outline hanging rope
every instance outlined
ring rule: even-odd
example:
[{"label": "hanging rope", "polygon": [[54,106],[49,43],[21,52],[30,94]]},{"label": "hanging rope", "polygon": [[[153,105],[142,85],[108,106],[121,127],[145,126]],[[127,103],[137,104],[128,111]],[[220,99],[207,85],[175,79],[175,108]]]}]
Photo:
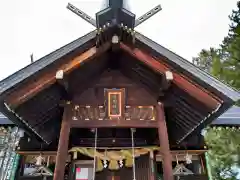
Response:
[{"label": "hanging rope", "polygon": [[97,146],[97,139],[98,135],[97,132],[97,128],[95,128],[95,138],[94,151],[94,161],[93,174],[93,180],[95,180],[96,166],[96,160]]},{"label": "hanging rope", "polygon": [[176,162],[178,166],[179,164],[179,163],[177,155],[176,156]]},{"label": "hanging rope", "polygon": [[131,132],[132,146],[132,151],[133,165],[133,180],[136,180],[135,165],[135,155],[134,140],[134,133],[135,129],[133,128],[131,128]]}]

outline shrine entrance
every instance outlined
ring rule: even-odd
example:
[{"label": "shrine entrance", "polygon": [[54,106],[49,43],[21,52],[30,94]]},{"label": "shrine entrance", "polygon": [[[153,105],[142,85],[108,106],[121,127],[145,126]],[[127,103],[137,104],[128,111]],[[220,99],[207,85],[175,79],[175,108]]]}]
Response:
[{"label": "shrine entrance", "polygon": [[[104,169],[101,171],[95,173],[95,180],[104,180],[102,179],[109,180],[119,180],[124,178],[126,180],[132,180],[133,175],[132,168],[128,168],[124,167],[118,170],[114,170]],[[80,164],[75,166],[75,169],[72,169],[73,173],[72,175],[68,177],[68,180],[79,180],[88,179],[92,179],[94,175],[93,174],[93,168],[82,164],[82,162],[80,162]]]},{"label": "shrine entrance", "polygon": [[[105,179],[123,179],[128,180],[137,179],[144,176],[144,179],[148,179],[151,177],[155,177],[154,171],[150,171],[150,169],[154,169],[153,157],[155,152],[160,148],[156,146],[140,147],[135,147],[134,134],[136,133],[136,129],[132,128],[130,129],[131,135],[131,147],[107,147],[97,146],[98,138],[98,128],[92,130],[92,134],[93,132],[95,137],[94,142],[94,147],[74,147],[68,151],[74,157],[70,167],[70,173],[68,179],[74,180],[89,179],[94,179],[98,180]],[[89,160],[83,160],[87,158]]]},{"label": "shrine entrance", "polygon": [[68,180],[80,180],[87,179],[104,180],[102,179],[110,180],[115,179],[113,180],[118,180],[122,179],[127,180],[138,179],[142,178],[143,179],[151,179],[151,177],[155,177],[155,173],[154,175],[150,170],[151,164],[149,160],[149,154],[145,155],[142,155],[135,159],[136,164],[131,167],[123,166],[119,167],[117,162],[115,165],[114,161],[113,161],[109,163],[108,161],[108,167],[106,166],[101,169],[99,161],[97,161],[96,166],[98,166],[95,173],[94,168],[94,166],[93,161],[85,161],[81,160],[79,161],[75,161],[70,169],[70,174],[68,178]]}]

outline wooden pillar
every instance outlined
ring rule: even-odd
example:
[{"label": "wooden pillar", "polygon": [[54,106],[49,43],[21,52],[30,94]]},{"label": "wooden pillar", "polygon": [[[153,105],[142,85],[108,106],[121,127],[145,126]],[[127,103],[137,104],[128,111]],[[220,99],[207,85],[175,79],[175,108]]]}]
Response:
[{"label": "wooden pillar", "polygon": [[68,110],[66,106],[63,115],[63,117],[61,127],[59,140],[58,145],[58,149],[56,159],[56,163],[54,172],[54,176],[53,180],[64,180],[64,178],[65,166],[68,155],[68,147],[70,131],[70,119],[68,116]]},{"label": "wooden pillar", "polygon": [[150,162],[149,160],[150,167],[149,165],[150,169],[149,168],[150,171],[150,178],[148,179],[152,180],[156,180],[157,171],[156,162],[156,156],[154,152],[152,151],[151,150],[149,154],[149,158]]},{"label": "wooden pillar", "polygon": [[172,158],[169,145],[169,142],[167,128],[165,118],[164,109],[163,104],[159,102],[157,106],[156,107],[157,114],[158,128],[158,132],[160,144],[160,152],[162,156],[163,175],[163,179],[166,180],[173,180],[173,175],[172,162]]}]

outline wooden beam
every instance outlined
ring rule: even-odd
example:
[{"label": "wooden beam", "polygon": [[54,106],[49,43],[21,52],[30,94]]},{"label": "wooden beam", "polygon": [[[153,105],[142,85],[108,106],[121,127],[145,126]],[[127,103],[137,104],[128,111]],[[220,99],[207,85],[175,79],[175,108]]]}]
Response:
[{"label": "wooden beam", "polygon": [[[42,156],[53,156],[57,155],[57,151],[16,151],[17,154],[24,155],[24,156],[29,155],[34,155],[38,156],[41,152]],[[203,150],[172,150],[170,151],[173,157],[174,156],[182,154],[186,154],[187,153],[191,155],[200,155],[208,151],[209,150],[205,149]],[[106,148],[113,149],[131,149],[131,146],[127,147],[98,147],[98,149],[108,149]],[[113,140],[113,138],[101,138],[99,139],[108,140]],[[161,157],[162,156],[161,153],[156,154],[157,157]],[[116,142],[119,139],[125,140],[123,139],[125,138],[119,138],[115,138]],[[93,141],[94,143],[94,138],[90,138],[92,142]],[[135,148],[142,148],[137,146],[136,146]],[[80,147],[84,147],[86,146],[82,146]]]},{"label": "wooden beam", "polygon": [[69,88],[68,76],[64,74],[64,71],[62,70],[60,70],[56,72],[56,80],[58,84],[62,86],[64,92],[63,93],[63,98],[61,98],[67,101],[71,101],[72,100],[72,96]]},{"label": "wooden beam", "polygon": [[173,176],[172,161],[172,157],[169,144],[169,141],[167,127],[165,117],[163,104],[162,103],[158,103],[157,107],[156,105],[157,115],[158,129],[158,133],[160,144],[160,152],[162,156],[163,178],[165,180],[173,180]]},{"label": "wooden beam", "polygon": [[68,112],[65,107],[65,109],[63,115],[62,123],[60,132],[60,136],[58,144],[58,149],[56,159],[56,165],[55,167],[53,180],[64,180],[65,165],[67,160],[68,154],[68,146],[69,142],[70,130],[71,129],[68,117]]},{"label": "wooden beam", "polygon": [[[187,153],[188,154],[192,156],[192,160],[199,160],[201,155],[205,153],[206,152],[208,151],[205,149],[203,150],[171,150],[172,160],[173,161],[186,161],[185,157]],[[162,156],[159,152],[157,155],[156,153],[156,161],[162,161]]]},{"label": "wooden beam", "polygon": [[173,73],[171,71],[167,71],[164,73],[164,77],[162,78],[161,85],[161,90],[164,92],[168,90],[171,85],[171,83],[173,79]]},{"label": "wooden beam", "polygon": [[34,155],[39,156],[40,153],[42,156],[56,156],[57,155],[57,151],[16,151],[17,154],[22,155]]},{"label": "wooden beam", "polygon": [[[213,110],[217,108],[221,100],[206,90],[200,87],[196,84],[190,81],[187,77],[182,74],[174,72],[172,72],[173,74],[173,83],[174,83],[179,87],[204,104],[205,104]],[[161,60],[157,60],[152,57],[148,54],[144,52],[137,48],[131,48],[125,44],[121,43],[120,48],[127,52],[131,55],[139,60],[154,70],[164,75],[166,71],[171,71],[170,67],[165,64]]]},{"label": "wooden beam", "polygon": [[74,58],[70,61],[58,67],[56,67],[52,69],[47,73],[46,73],[39,77],[39,76],[27,84],[23,86],[16,91],[15,91],[8,95],[8,97],[6,100],[9,105],[13,108],[15,108],[19,105],[25,102],[31,98],[44,89],[45,89],[56,82],[56,72],[60,70],[62,70],[64,74],[68,74],[81,65],[86,62],[102,54],[107,51],[110,47],[110,43],[105,44],[99,48],[93,47],[86,51],[80,55]]},{"label": "wooden beam", "polygon": [[120,118],[118,119],[114,119],[92,120],[71,120],[71,127],[74,128],[117,128],[139,128],[156,128],[157,124],[157,121],[155,120],[145,120],[133,119],[127,120],[124,118]]},{"label": "wooden beam", "polygon": [[149,156],[149,165],[150,169],[149,167],[150,171],[149,170],[150,174],[150,178],[148,179],[152,180],[156,180],[157,178],[156,179],[157,171],[156,156],[153,151],[150,151]]},{"label": "wooden beam", "polygon": [[[131,148],[132,142],[131,138],[120,138],[113,136],[110,137],[112,138],[98,138],[97,142],[98,146],[98,148],[103,149],[116,148],[118,149]],[[72,140],[71,141],[73,148],[74,146],[85,147],[94,147],[95,143],[95,139],[90,137],[86,138],[88,137],[81,138],[83,137],[78,137],[80,138],[75,138]],[[146,146],[148,146],[146,138],[134,138],[135,147]]]},{"label": "wooden beam", "polygon": [[[190,154],[194,154],[199,155],[204,153],[208,151],[207,149],[192,150],[185,149],[187,150],[171,150],[171,154],[173,155],[180,154],[186,154],[186,153]],[[160,152],[159,154],[158,152],[157,156],[161,156]]]},{"label": "wooden beam", "polygon": [[[186,161],[186,157],[185,159],[186,154],[185,152],[185,154],[173,155],[172,156],[172,160],[173,162],[180,161]],[[199,160],[199,158],[200,160],[199,155],[195,154],[191,154],[189,152],[189,155],[191,155],[192,159],[191,157],[191,160]],[[157,155],[156,157],[156,161],[159,162],[161,162],[163,159],[161,155]]]},{"label": "wooden beam", "polygon": [[57,82],[62,86],[63,86],[63,87],[67,92],[69,88],[68,86],[70,86],[68,84],[68,80],[66,79],[68,79],[64,73],[65,72],[61,69],[62,70],[58,70],[56,73],[56,76],[55,77]]},{"label": "wooden beam", "polygon": [[71,109],[68,111],[72,113],[69,114],[69,119],[71,119],[72,128],[73,127],[91,128],[108,127],[136,127],[134,128],[141,127],[152,127],[154,128],[156,124],[155,117],[155,111],[153,106],[121,106],[124,110],[121,115],[122,116],[116,117],[109,117],[108,114],[107,107],[105,106],[83,106],[76,104],[71,104],[71,105],[67,107]]}]

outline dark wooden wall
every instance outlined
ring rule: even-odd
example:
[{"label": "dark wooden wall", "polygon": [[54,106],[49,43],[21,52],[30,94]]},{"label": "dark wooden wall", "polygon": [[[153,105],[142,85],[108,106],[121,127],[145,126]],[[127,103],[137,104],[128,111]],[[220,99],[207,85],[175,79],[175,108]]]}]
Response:
[{"label": "dark wooden wall", "polygon": [[139,180],[150,180],[150,174],[151,176],[150,172],[151,170],[150,168],[151,164],[150,163],[150,159],[149,155],[145,155],[141,156],[137,158],[136,159],[136,179]]},{"label": "dark wooden wall", "polygon": [[[126,104],[134,106],[135,105],[152,105],[156,104],[157,100],[151,93],[147,91],[145,87],[125,76],[119,71],[117,70],[110,70],[102,73],[102,75],[95,80],[90,80],[93,81],[89,86],[84,92],[77,92],[76,90],[75,94],[74,101],[82,105],[103,105],[104,103],[104,89],[107,88],[125,88],[126,92]],[[81,86],[81,84],[78,85]]]},{"label": "dark wooden wall", "polygon": [[112,176],[114,176],[114,180],[123,180],[121,179],[128,180],[132,180],[133,178],[132,168],[121,168],[120,170],[112,171],[111,171],[107,169],[104,170],[100,172],[96,173],[96,177],[95,180],[112,180]]}]

